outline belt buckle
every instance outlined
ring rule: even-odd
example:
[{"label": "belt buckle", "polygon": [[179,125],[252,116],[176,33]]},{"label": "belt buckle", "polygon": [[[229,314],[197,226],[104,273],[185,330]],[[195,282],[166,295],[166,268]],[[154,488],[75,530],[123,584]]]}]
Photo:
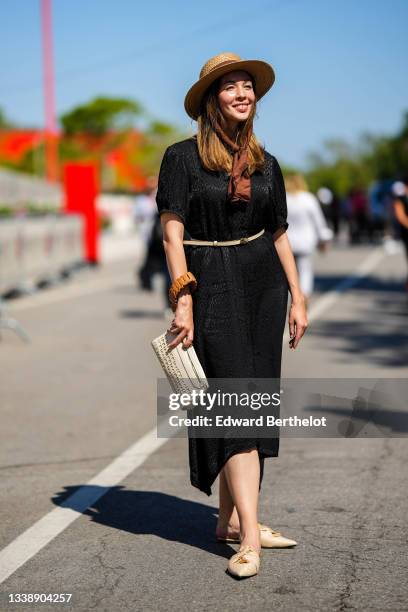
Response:
[{"label": "belt buckle", "polygon": [[247,243],[248,241],[248,237],[243,237],[241,238],[240,239],[240,243],[243,244]]}]

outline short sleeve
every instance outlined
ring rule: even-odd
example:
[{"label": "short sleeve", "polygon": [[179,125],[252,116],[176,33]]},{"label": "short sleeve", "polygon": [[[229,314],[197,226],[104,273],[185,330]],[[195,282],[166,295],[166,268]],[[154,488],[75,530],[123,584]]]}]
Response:
[{"label": "short sleeve", "polygon": [[287,204],[284,180],[280,166],[277,160],[274,156],[270,156],[271,169],[270,180],[270,191],[272,208],[271,221],[272,219],[271,228],[272,233],[274,233],[280,228],[284,228],[285,232],[289,226],[287,219]]},{"label": "short sleeve", "polygon": [[166,150],[163,157],[159,173],[157,193],[156,194],[156,204],[160,215],[164,212],[172,212],[178,215],[185,225],[188,213],[190,194],[190,184],[189,173],[185,161],[185,156],[183,151],[171,144]]}]

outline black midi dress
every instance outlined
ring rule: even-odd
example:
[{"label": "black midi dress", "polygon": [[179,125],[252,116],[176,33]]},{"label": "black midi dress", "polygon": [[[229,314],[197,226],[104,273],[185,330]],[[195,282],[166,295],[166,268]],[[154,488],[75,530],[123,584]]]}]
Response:
[{"label": "black midi dress", "polygon": [[[282,342],[286,318],[289,284],[274,245],[274,234],[278,228],[288,229],[285,189],[281,169],[275,157],[265,150],[265,164],[263,170],[256,170],[251,176],[251,198],[249,202],[230,203],[227,199],[229,175],[224,171],[207,171],[201,163],[195,136],[168,146],[161,162],[156,200],[159,213],[174,212],[184,224],[184,239],[230,240],[252,235],[265,228],[264,235],[245,244],[216,247],[199,245],[184,245],[187,267],[197,279],[197,287],[193,294],[194,348],[208,378],[281,378]],[[258,448],[262,483],[265,457],[278,457],[279,438],[198,438],[189,436],[189,459],[191,484],[211,496],[211,487],[226,461],[235,453],[253,448]]]}]

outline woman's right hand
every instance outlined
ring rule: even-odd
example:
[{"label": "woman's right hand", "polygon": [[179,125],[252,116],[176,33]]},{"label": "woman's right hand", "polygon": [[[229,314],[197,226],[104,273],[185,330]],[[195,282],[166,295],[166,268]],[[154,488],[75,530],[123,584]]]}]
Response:
[{"label": "woman's right hand", "polygon": [[192,345],[194,336],[193,307],[193,303],[192,296],[189,289],[187,288],[181,290],[179,294],[174,318],[168,331],[178,336],[167,345],[172,349],[181,342],[183,343],[183,348],[188,348]]}]

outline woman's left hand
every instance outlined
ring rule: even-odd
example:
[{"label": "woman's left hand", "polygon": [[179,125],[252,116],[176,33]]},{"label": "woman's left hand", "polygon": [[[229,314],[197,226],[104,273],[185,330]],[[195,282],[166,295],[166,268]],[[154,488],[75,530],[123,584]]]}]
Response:
[{"label": "woman's left hand", "polygon": [[171,333],[177,336],[167,345],[171,350],[181,342],[183,347],[186,349],[193,345],[194,331],[193,308],[192,296],[189,287],[184,287],[179,293],[175,315],[168,330]]},{"label": "woman's left hand", "polygon": [[292,302],[289,315],[289,327],[290,335],[289,348],[296,348],[300,340],[304,334],[308,326],[308,322],[306,309],[306,305],[304,295]]}]

